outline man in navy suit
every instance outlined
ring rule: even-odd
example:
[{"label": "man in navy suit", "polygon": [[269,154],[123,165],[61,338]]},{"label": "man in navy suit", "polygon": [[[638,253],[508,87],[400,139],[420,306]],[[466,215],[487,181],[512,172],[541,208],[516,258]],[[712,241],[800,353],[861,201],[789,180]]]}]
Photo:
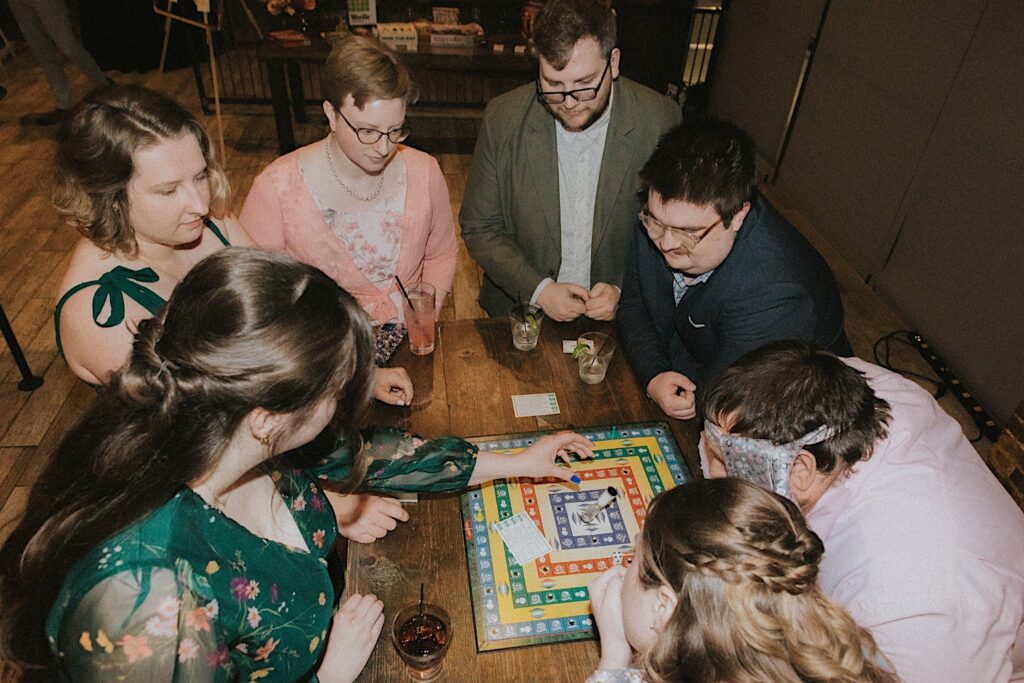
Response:
[{"label": "man in navy suit", "polygon": [[666,134],[641,172],[642,192],[647,196],[633,240],[633,252],[625,277],[617,316],[623,349],[641,385],[667,415],[679,419],[694,418],[703,385],[742,355],[772,341],[795,338],[815,342],[840,355],[853,355],[843,328],[843,310],[835,280],[823,258],[797,230],[781,216],[756,189],[754,147],[748,136],[734,125],[714,118],[689,120]]}]

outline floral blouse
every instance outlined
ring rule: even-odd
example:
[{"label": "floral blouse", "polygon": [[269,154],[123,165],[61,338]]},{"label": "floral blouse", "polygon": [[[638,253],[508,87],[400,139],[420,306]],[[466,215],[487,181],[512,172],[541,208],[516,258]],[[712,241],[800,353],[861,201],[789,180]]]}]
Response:
[{"label": "floral blouse", "polygon": [[[188,487],[181,490],[161,507],[135,522],[85,555],[69,572],[48,617],[47,634],[59,677],[66,681],[297,681],[316,680],[315,670],[327,640],[336,597],[327,565],[337,532],[334,513],[317,480],[344,478],[351,469],[352,451],[342,439],[314,468],[294,469],[284,457],[270,464],[270,475],[293,516],[310,552],[257,536],[210,505]],[[452,491],[465,488],[475,466],[476,446],[451,436],[413,447],[413,435],[391,428],[376,428],[364,447],[372,459],[364,486],[370,490]]]}]

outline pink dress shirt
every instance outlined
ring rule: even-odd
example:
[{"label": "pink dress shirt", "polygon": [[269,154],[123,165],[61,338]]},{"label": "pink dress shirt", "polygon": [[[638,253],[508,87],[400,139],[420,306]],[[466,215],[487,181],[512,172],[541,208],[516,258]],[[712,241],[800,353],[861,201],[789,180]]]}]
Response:
[{"label": "pink dress shirt", "polygon": [[837,480],[806,516],[810,526],[820,536],[826,547],[818,582],[824,593],[847,609],[858,623],[871,631],[881,649],[907,683],[976,683],[1024,679],[1024,628],[1024,515],[962,434],[960,426],[918,385],[896,374],[852,357],[843,361],[865,374],[875,393],[890,403],[893,415],[888,438],[877,444],[870,458],[855,465],[851,476]]},{"label": "pink dress shirt", "polygon": [[[359,270],[345,246],[328,225],[303,179],[296,150],[277,159],[257,176],[246,199],[239,218],[255,242],[263,247],[287,252],[298,260],[318,267],[355,297],[376,324],[398,319],[399,315],[392,295],[399,291],[393,277],[385,283],[373,283]],[[455,272],[457,249],[452,212],[446,182],[435,159],[431,155],[403,145],[392,163],[405,163],[407,182],[401,239],[395,273],[407,285],[423,281],[432,284],[438,292],[450,292]]]}]

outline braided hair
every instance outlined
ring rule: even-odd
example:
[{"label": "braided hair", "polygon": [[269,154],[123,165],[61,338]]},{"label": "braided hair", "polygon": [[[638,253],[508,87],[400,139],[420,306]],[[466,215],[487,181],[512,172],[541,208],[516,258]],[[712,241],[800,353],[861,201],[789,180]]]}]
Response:
[{"label": "braided hair", "polygon": [[731,478],[696,481],[658,495],[651,505],[637,553],[638,576],[645,589],[669,585],[679,597],[664,634],[640,656],[649,681],[727,681],[738,683],[772,680],[779,682],[822,681],[887,683],[898,679],[878,663],[883,661],[870,634],[823,594],[815,584],[824,547],[819,537],[809,529],[797,507],[790,501],[746,481]]}]

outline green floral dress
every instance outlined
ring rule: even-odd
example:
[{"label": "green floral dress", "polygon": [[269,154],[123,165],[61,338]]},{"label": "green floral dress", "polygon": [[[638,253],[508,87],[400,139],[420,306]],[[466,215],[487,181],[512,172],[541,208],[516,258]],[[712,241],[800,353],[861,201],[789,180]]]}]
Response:
[{"label": "green floral dress", "polygon": [[[297,681],[316,680],[315,671],[326,644],[336,596],[327,564],[337,532],[334,513],[317,480],[342,480],[351,469],[352,453],[346,442],[340,440],[333,451],[312,468],[296,469],[283,459],[271,465],[271,476],[295,520],[310,552],[259,537],[211,506],[189,488],[182,489],[170,501],[87,553],[70,571],[48,616],[47,634],[60,678],[67,681]],[[455,491],[466,487],[475,465],[477,447],[451,436],[413,447],[413,436],[395,429],[377,428],[367,440],[365,451],[372,457],[364,488],[377,491],[398,490],[425,492]]]}]

